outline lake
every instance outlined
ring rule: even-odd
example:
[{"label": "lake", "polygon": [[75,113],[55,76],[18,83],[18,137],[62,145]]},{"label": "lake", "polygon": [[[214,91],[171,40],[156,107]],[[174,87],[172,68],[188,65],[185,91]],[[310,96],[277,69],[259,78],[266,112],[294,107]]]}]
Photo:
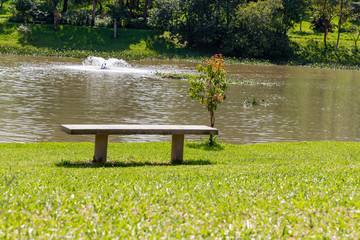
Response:
[{"label": "lake", "polygon": [[[93,136],[71,136],[59,131],[59,124],[201,124],[210,125],[209,114],[204,106],[194,100],[190,100],[187,94],[189,86],[187,80],[165,79],[159,77],[154,73],[195,73],[196,63],[183,61],[165,60],[124,61],[116,59],[106,59],[108,69],[99,69],[106,60],[98,58],[77,59],[0,55],[0,142],[93,141]],[[307,141],[360,141],[360,72],[356,71],[316,69],[303,67],[277,66],[261,66],[237,64],[226,65],[226,70],[232,79],[242,79],[240,83],[229,84],[226,101],[218,106],[215,126],[221,132],[217,140],[235,144],[246,144],[272,142]],[[110,141],[121,142],[170,141],[170,136],[135,136],[111,136]],[[259,105],[253,106],[244,105],[244,100],[253,97],[265,101]],[[205,140],[207,136],[197,137],[189,136],[188,140]]]}]

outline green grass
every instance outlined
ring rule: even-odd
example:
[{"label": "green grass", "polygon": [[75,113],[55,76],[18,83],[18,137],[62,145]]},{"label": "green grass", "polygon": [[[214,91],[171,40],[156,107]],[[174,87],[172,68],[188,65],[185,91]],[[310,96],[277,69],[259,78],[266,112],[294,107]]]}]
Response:
[{"label": "green grass", "polygon": [[0,144],[0,197],[0,237],[6,239],[23,239],[27,238],[52,239],[77,238],[103,239],[185,238],[206,239],[222,238],[253,238],[257,239],[272,238],[356,239],[360,233],[360,174],[360,144],[336,142],[303,142],[248,145],[241,146],[224,144],[212,149],[200,143],[185,143],[184,165],[169,166],[171,143],[118,143],[109,145],[109,158],[113,161],[101,166],[87,164],[93,153],[93,143],[78,143]]},{"label": "green grass", "polygon": [[52,25],[47,24],[41,25],[29,25],[32,30],[32,40],[22,39],[20,34],[15,29],[22,24],[4,22],[0,24],[0,51],[1,53],[53,56],[78,57],[82,58],[91,55],[109,57],[118,57],[126,59],[164,59],[168,58],[191,59],[197,59],[212,55],[211,54],[199,51],[195,51],[173,43],[163,36],[161,32],[153,30],[125,29],[118,29],[116,39],[113,38],[113,30],[110,28],[93,28],[85,26],[74,26],[62,25],[58,27],[58,31],[55,32]]},{"label": "green grass", "polygon": [[[294,50],[295,56],[288,62],[285,64],[306,65],[317,67],[330,68],[353,69],[360,70],[360,51],[355,51],[354,42],[348,33],[341,32],[338,51],[335,55],[335,50],[338,34],[336,29],[329,31],[327,39],[327,45],[324,44],[324,33],[310,28],[310,21],[302,21],[302,31],[300,31],[300,25],[296,23],[293,30],[289,32],[290,39],[294,44]],[[352,24],[357,24],[353,22]]]}]

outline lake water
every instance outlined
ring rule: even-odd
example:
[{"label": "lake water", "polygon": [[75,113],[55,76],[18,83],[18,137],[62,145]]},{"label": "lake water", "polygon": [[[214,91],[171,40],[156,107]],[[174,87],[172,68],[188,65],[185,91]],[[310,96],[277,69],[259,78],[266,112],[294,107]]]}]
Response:
[{"label": "lake water", "polygon": [[[100,67],[104,60],[100,58],[76,59],[36,57],[0,55],[0,142],[93,141],[93,136],[71,136],[59,131],[59,124],[83,124],[87,123],[102,124],[202,124],[209,125],[209,115],[205,107],[186,96],[189,85],[186,80],[163,79],[155,75],[156,72],[194,73],[197,63],[157,60],[127,62],[115,59],[106,60],[108,69],[101,70]],[[231,84],[227,92],[228,99],[217,108],[215,125],[220,131],[219,141],[237,144],[245,144],[271,142],[323,140],[360,141],[360,71],[330,70],[283,66],[254,66],[235,64],[226,66],[229,75],[235,79],[243,78],[248,84]],[[170,141],[170,136],[111,136],[109,141]],[[261,105],[250,107],[244,105],[244,99],[252,97],[266,100]],[[191,137],[187,140],[198,140],[206,137]]]}]

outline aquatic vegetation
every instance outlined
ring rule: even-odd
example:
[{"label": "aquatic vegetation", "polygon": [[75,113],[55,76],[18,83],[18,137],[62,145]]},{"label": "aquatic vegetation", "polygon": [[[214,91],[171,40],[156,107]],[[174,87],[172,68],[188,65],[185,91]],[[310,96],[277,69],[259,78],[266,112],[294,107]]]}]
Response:
[{"label": "aquatic vegetation", "polygon": [[259,105],[264,102],[266,101],[263,99],[259,100],[261,99],[257,99],[254,97],[251,98],[246,98],[244,101],[244,105],[247,106],[252,106]]},{"label": "aquatic vegetation", "polygon": [[162,78],[175,79],[188,79],[192,77],[193,76],[192,74],[182,73],[165,73],[157,72],[154,74]]}]

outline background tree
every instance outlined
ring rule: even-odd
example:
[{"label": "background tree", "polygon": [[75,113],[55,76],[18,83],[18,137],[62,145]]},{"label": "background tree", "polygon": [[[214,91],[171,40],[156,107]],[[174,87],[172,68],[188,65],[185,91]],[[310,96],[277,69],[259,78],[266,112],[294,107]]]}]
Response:
[{"label": "background tree", "polygon": [[[210,114],[210,124],[213,128],[215,124],[215,110],[217,109],[217,105],[224,101],[226,99],[225,90],[227,89],[228,85],[226,77],[228,75],[224,69],[224,61],[221,55],[214,55],[212,58],[205,62],[205,66],[198,65],[197,72],[201,74],[196,75],[189,79],[191,86],[189,90],[189,95],[191,99],[195,99],[199,100],[202,105],[206,106],[206,107]],[[214,140],[212,134],[209,139],[209,145],[214,145]]]},{"label": "background tree", "polygon": [[157,0],[150,16],[150,23],[162,30],[171,32],[171,36],[175,38],[181,43],[194,48],[204,48],[208,50],[219,51],[231,56],[244,57],[266,57],[275,58],[289,55],[289,41],[287,36],[287,32],[292,25],[291,21],[285,21],[284,10],[282,0],[272,0],[244,3],[243,1],[197,0],[170,0],[164,1]]},{"label": "background tree", "polygon": [[338,4],[337,0],[312,0],[313,12],[313,16],[312,27],[313,27],[318,30],[324,32],[324,43],[326,47],[327,33],[328,31],[334,27],[331,22],[336,15],[337,13],[337,8]]},{"label": "background tree", "polygon": [[354,44],[354,51],[357,52],[357,43],[359,39],[360,35],[360,3],[356,3],[352,2],[351,5],[350,10],[351,14],[350,15],[350,19],[351,25],[346,28],[345,31],[348,35],[353,40]]},{"label": "background tree", "polygon": [[348,18],[351,14],[350,8],[351,4],[350,6],[351,1],[349,0],[339,0],[339,18],[337,27],[338,29],[337,44],[336,42],[335,54],[337,51],[338,47],[340,38],[341,28],[343,24],[345,24]]},{"label": "background tree", "polygon": [[109,9],[108,13],[112,18],[114,22],[114,36],[115,40],[117,36],[116,34],[117,30],[117,23],[124,19],[127,13],[125,8],[124,5],[115,6],[113,5],[107,5],[107,6]]},{"label": "background tree", "polygon": [[32,3],[31,0],[16,0],[15,3],[15,8],[20,14],[21,21],[27,21],[28,12],[31,8],[32,7]]},{"label": "background tree", "polygon": [[283,23],[289,26],[293,27],[293,24],[299,22],[300,24],[300,31],[302,31],[301,27],[301,23],[303,18],[310,6],[310,0],[282,0],[284,18],[283,16]]},{"label": "background tree", "polygon": [[238,8],[234,19],[232,23],[233,27],[231,34],[228,35],[227,41],[224,45],[224,52],[228,54],[232,53],[236,56],[262,58],[262,57],[275,58],[281,57],[282,58],[290,54],[289,40],[287,34],[287,32],[291,25],[287,25],[283,20],[284,17],[283,12],[283,6],[281,0],[269,0],[267,1],[251,2]]}]

